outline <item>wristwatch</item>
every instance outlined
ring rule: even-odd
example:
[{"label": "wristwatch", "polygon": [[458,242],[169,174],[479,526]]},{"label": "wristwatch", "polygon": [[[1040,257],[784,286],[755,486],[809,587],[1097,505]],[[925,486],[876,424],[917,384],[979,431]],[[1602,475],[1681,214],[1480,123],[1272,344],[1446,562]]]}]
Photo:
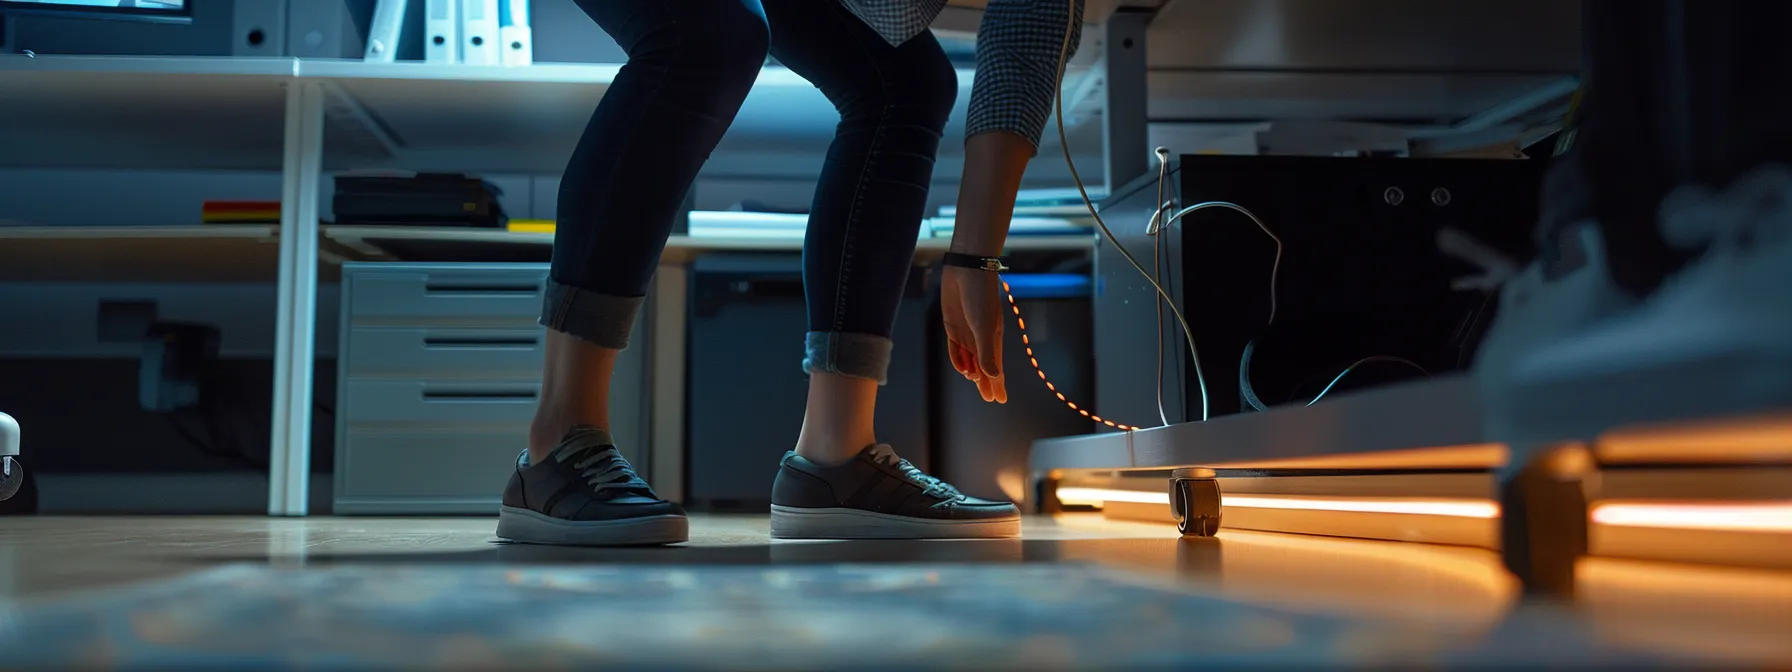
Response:
[{"label": "wristwatch", "polygon": [[999,257],[987,257],[951,252],[945,252],[942,263],[947,266],[972,269],[999,273],[1010,270]]}]

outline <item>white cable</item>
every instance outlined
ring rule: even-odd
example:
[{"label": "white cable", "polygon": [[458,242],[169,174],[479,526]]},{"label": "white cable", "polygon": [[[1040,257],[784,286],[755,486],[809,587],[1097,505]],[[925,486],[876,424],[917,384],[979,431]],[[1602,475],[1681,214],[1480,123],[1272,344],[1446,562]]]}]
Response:
[{"label": "white cable", "polygon": [[1276,245],[1276,253],[1271,267],[1269,290],[1270,313],[1265,326],[1273,324],[1278,312],[1278,287],[1279,269],[1284,251],[1283,242],[1264,222],[1248,209],[1235,203],[1220,201],[1210,201],[1188,206],[1178,211],[1164,222],[1161,227],[1167,228],[1186,215],[1208,208],[1220,208],[1229,209],[1244,214],[1264,232]]},{"label": "white cable", "polygon": [[1063,83],[1071,42],[1076,26],[1076,0],[1068,0],[1068,15],[1057,68],[1058,92],[1055,108],[1055,120],[1061,148],[1070,173],[1087,208],[1103,235],[1140,275],[1150,282],[1159,297],[1167,303],[1183,332],[1189,348],[1201,398],[1201,421],[1207,421],[1210,416],[1210,402],[1204,375],[1195,341],[1186,319],[1169,294],[1120,243],[1101,217],[1077,170],[1069,148],[1063,117],[1064,94]]},{"label": "white cable", "polygon": [[[1164,198],[1164,188],[1168,167],[1168,151],[1160,147],[1154,152],[1160,163],[1157,182],[1157,207],[1147,228],[1147,234],[1152,236],[1153,246],[1153,283],[1161,285],[1162,263],[1161,259],[1162,237],[1158,234],[1162,229],[1159,225],[1159,220],[1171,205]],[[1157,410],[1163,426],[1169,425],[1164,398],[1164,353],[1163,306],[1166,302],[1160,296],[1154,302],[1154,311],[1156,322],[1154,334],[1156,341],[1155,351],[1157,358],[1155,372],[1156,378],[1155,391]]]},{"label": "white cable", "polygon": [[1311,406],[1317,403],[1351,372],[1361,365],[1374,362],[1388,362],[1405,364],[1428,376],[1432,375],[1421,366],[1409,360],[1391,356],[1371,356],[1359,360],[1349,366],[1328,383],[1323,390],[1305,405]]}]

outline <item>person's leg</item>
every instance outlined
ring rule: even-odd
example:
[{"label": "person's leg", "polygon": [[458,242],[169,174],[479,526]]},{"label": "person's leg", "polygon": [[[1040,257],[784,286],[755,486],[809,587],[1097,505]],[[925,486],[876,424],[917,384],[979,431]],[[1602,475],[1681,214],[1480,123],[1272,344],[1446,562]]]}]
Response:
[{"label": "person's leg", "polygon": [[784,460],[774,487],[772,529],[777,537],[997,537],[1018,534],[1018,517],[1012,505],[972,499],[913,468],[888,446],[877,445],[873,424],[877,390],[888,374],[892,329],[910,269],[940,139],[958,92],[956,72],[933,36],[926,32],[900,45],[891,45],[835,0],[765,0],[774,58],[818,86],[842,114],[817,187],[804,247],[804,279],[809,318],[804,364],[811,377],[803,428],[795,451]]},{"label": "person's leg", "polygon": [[609,435],[609,389],[618,354],[625,346],[680,205],[700,169],[738,112],[764,61],[770,36],[758,0],[578,0],[578,5],[627,51],[628,60],[603,96],[565,170],[559,195],[558,224],[541,323],[547,330],[543,385],[528,444],[504,493],[497,535],[516,542],[589,545],[677,543],[688,538],[688,525],[679,506],[659,499],[622,457]]},{"label": "person's leg", "polygon": [[619,350],[624,349],[677,212],[697,173],[735,117],[762,64],[769,37],[757,0],[579,0],[579,4],[630,56],[604,95],[566,167],[560,189],[552,268],[541,323],[548,327],[542,398],[530,433],[531,457],[544,458],[572,426],[608,427],[609,384]]},{"label": "person's leg", "polygon": [[956,72],[935,39],[927,32],[899,46],[892,46],[835,0],[773,0],[764,4],[773,35],[771,53],[779,62],[818,86],[842,116],[817,185],[803,252],[805,294],[809,317],[804,367],[812,377],[799,453],[818,461],[842,462],[876,441],[871,422],[877,388],[886,377],[892,343],[890,337],[924,214],[938,143],[957,94]]}]

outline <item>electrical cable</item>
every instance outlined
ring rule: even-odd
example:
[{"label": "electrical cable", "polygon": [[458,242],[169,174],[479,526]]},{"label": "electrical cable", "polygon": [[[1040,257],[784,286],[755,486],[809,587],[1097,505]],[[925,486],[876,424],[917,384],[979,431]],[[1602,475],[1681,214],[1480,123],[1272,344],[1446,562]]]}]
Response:
[{"label": "electrical cable", "polygon": [[1362,365],[1377,362],[1385,362],[1405,364],[1428,376],[1432,375],[1421,366],[1407,359],[1390,356],[1370,356],[1353,363],[1331,380],[1306,406],[1311,406],[1315,404],[1328,394],[1331,390],[1349,374]]},{"label": "electrical cable", "polygon": [[1002,281],[1002,287],[1019,326],[1022,343],[1029,361],[1044,384],[1055,396],[1072,410],[1098,423],[1124,431],[1133,431],[1141,428],[1106,419],[1078,405],[1072,401],[1051,382],[1041,367],[1031,345],[1030,338],[1026,331],[1026,324],[1010,286],[1006,281]]},{"label": "electrical cable", "polygon": [[1058,93],[1054,109],[1055,123],[1066,164],[1079,193],[1099,230],[1129,264],[1151,283],[1158,296],[1167,302],[1187,340],[1201,396],[1201,420],[1206,421],[1210,415],[1210,402],[1196,344],[1185,317],[1164,288],[1157,281],[1120,242],[1102,218],[1077,170],[1070,150],[1064,122],[1063,78],[1066,70],[1071,42],[1075,32],[1077,16],[1075,0],[1067,0],[1068,14],[1056,72]]},{"label": "electrical cable", "polygon": [[[1159,161],[1156,204],[1151,222],[1147,229],[1152,236],[1153,246],[1153,282],[1160,284],[1162,277],[1162,237],[1153,231],[1161,232],[1158,222],[1169,205],[1164,199],[1164,187],[1168,168],[1167,151],[1160,148],[1155,153]],[[1164,393],[1163,300],[1154,300],[1154,310],[1156,322],[1154,333],[1157,344],[1155,349],[1157,359],[1155,371],[1156,376],[1155,391],[1158,414],[1163,426],[1170,425],[1165,406]]]}]

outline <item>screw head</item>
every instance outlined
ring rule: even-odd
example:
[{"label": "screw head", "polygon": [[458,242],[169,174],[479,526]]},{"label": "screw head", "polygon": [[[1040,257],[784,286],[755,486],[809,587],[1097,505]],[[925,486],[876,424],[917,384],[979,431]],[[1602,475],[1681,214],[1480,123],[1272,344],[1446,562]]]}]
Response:
[{"label": "screw head", "polygon": [[1441,207],[1449,205],[1452,200],[1452,194],[1447,188],[1439,187],[1432,191],[1430,197],[1432,202],[1436,205]]},{"label": "screw head", "polygon": [[1388,187],[1383,194],[1384,201],[1388,204],[1394,206],[1398,206],[1402,204],[1405,198],[1404,192],[1398,187]]}]

